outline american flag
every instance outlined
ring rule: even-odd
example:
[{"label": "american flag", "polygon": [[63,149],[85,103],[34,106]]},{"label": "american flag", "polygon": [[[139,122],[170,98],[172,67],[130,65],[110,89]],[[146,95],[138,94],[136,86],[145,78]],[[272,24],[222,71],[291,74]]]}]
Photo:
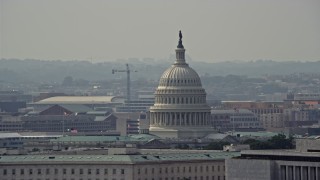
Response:
[{"label": "american flag", "polygon": [[73,133],[78,133],[77,129],[71,128],[70,132]]}]

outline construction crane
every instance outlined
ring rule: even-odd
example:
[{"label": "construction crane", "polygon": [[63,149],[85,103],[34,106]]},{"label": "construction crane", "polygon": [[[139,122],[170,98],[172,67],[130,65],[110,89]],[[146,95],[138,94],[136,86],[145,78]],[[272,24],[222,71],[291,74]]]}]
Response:
[{"label": "construction crane", "polygon": [[[125,70],[113,69],[112,70],[112,74],[115,74],[117,72],[123,72],[127,73],[127,96],[126,94],[127,101],[130,101],[130,71],[131,71],[128,64],[126,64],[126,68]],[[136,72],[138,71],[133,71]]]}]

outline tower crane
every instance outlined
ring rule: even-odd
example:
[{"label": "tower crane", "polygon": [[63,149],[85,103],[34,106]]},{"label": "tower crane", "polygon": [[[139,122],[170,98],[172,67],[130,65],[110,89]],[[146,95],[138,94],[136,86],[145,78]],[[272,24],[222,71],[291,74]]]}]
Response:
[{"label": "tower crane", "polygon": [[[112,69],[112,74],[115,74],[117,72],[123,72],[127,73],[127,94],[126,96],[128,97],[126,97],[129,102],[130,100],[130,87],[131,89],[130,82],[130,73],[131,71],[129,67],[129,64],[126,64],[126,69],[118,70],[120,69]],[[133,71],[136,72],[138,71]]]}]

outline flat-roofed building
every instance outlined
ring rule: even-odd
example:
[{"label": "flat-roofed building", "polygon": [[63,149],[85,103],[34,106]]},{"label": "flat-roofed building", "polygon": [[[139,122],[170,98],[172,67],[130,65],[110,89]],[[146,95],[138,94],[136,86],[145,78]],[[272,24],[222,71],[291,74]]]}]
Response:
[{"label": "flat-roofed building", "polygon": [[250,111],[246,109],[238,109],[234,110],[211,110],[211,119],[212,125],[213,127],[222,131],[238,130],[245,129],[261,129],[262,127],[260,122],[256,115]]},{"label": "flat-roofed building", "polygon": [[283,113],[284,105],[284,103],[282,102],[263,102],[245,101],[222,101],[222,105],[224,108],[235,109],[233,108],[242,109],[247,109],[259,116],[262,114],[277,113]]},{"label": "flat-roofed building", "polygon": [[90,109],[100,108],[115,107],[113,106],[119,105],[123,103],[123,98],[112,96],[54,96],[56,97],[52,97],[44,99],[34,103],[29,103],[28,106],[30,107],[34,107],[36,111],[45,109],[50,107],[54,105],[82,105],[92,108]]},{"label": "flat-roofed building", "polygon": [[180,180],[188,179],[193,180],[221,180],[225,179],[225,160],[239,154],[235,152],[212,152],[210,153],[179,153],[163,154],[123,155],[34,155],[12,156],[2,156],[0,159],[0,175],[2,180],[38,179],[45,180],[49,179],[52,180],[113,180]]},{"label": "flat-roofed building", "polygon": [[297,180],[316,180],[320,179],[320,140],[316,139],[311,140],[305,139],[298,139],[296,144],[297,146],[296,150],[252,150],[242,151],[240,157],[226,160],[226,178],[229,180]]},{"label": "flat-roofed building", "polygon": [[285,127],[284,119],[284,115],[281,113],[271,113],[269,114],[264,114],[260,115],[260,120],[264,129],[269,130],[279,130]]}]

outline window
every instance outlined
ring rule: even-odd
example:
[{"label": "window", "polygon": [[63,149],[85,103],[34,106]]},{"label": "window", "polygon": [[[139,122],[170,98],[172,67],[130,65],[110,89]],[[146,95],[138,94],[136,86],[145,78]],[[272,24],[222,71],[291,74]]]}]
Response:
[{"label": "window", "polygon": [[154,174],[154,168],[152,168],[152,174]]},{"label": "window", "polygon": [[123,169],[121,169],[121,174],[125,174],[125,170]]},{"label": "window", "polygon": [[215,170],[215,167],[213,165],[212,167],[212,172],[216,171]]},{"label": "window", "polygon": [[24,175],[24,169],[20,169],[20,174],[23,175]]},{"label": "window", "polygon": [[89,170],[88,168],[88,173],[86,174],[91,174],[92,173],[90,168]]},{"label": "window", "polygon": [[100,174],[100,170],[98,169],[96,169],[96,173],[97,175]]},{"label": "window", "polygon": [[113,174],[116,174],[116,169],[113,169]]},{"label": "window", "polygon": [[[220,166],[218,166],[218,173],[220,170]],[[218,178],[219,180],[219,177]]]},{"label": "window", "polygon": [[145,174],[148,174],[148,170],[149,169],[145,168]]},{"label": "window", "polygon": [[12,169],[12,175],[15,175],[16,174],[16,170],[14,169]]},{"label": "window", "polygon": [[54,169],[54,174],[58,174],[58,169]]},{"label": "window", "polygon": [[47,175],[50,174],[50,169],[48,168],[47,167],[46,172]]},{"label": "window", "polygon": [[71,174],[75,174],[75,170],[73,169],[71,169]]},{"label": "window", "polygon": [[63,170],[63,174],[66,174],[66,171],[68,170],[64,169]]},{"label": "window", "polygon": [[29,174],[32,175],[33,174],[33,170],[31,169],[29,169]]},{"label": "window", "polygon": [[104,174],[108,174],[108,169],[104,169]]},{"label": "window", "polygon": [[83,174],[83,169],[80,169],[79,172],[79,174]]}]

